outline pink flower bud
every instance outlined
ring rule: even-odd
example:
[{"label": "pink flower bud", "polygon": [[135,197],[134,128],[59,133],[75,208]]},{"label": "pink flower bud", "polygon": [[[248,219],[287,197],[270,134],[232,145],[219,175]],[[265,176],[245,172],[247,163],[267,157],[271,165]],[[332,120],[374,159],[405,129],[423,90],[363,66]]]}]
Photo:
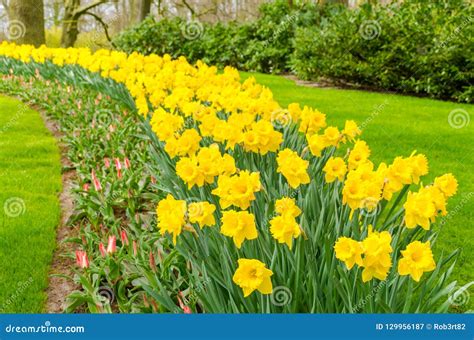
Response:
[{"label": "pink flower bud", "polygon": [[100,243],[99,246],[99,250],[101,254],[102,257],[106,257],[106,251],[105,247],[103,243]]},{"label": "pink flower bud", "polygon": [[78,250],[76,252],[76,264],[81,268],[88,268],[89,266],[89,261],[87,255],[88,254],[84,251]]},{"label": "pink flower bud", "polygon": [[133,255],[136,256],[137,256],[138,250],[138,246],[136,241],[134,239],[133,241]]},{"label": "pink flower bud", "polygon": [[129,245],[129,241],[128,239],[127,232],[124,230],[122,230],[121,233],[121,238],[122,244],[127,245]]},{"label": "pink flower bud", "polygon": [[115,252],[116,250],[116,236],[109,236],[107,249],[107,253],[111,254]]},{"label": "pink flower bud", "polygon": [[178,302],[180,307],[186,315],[187,314],[192,314],[192,312],[189,306],[185,305],[181,299],[180,296],[183,297],[182,292],[179,292],[178,298]]},{"label": "pink flower bud", "polygon": [[150,267],[153,272],[156,272],[156,264],[154,256],[152,252],[150,250],[149,257],[149,263]]},{"label": "pink flower bud", "polygon": [[125,169],[129,169],[131,167],[130,162],[130,161],[126,156],[124,159],[124,165]]},{"label": "pink flower bud", "polygon": [[91,175],[93,180],[94,186],[96,191],[101,191],[102,189],[101,183],[100,182],[96,176],[94,171],[93,169]]}]

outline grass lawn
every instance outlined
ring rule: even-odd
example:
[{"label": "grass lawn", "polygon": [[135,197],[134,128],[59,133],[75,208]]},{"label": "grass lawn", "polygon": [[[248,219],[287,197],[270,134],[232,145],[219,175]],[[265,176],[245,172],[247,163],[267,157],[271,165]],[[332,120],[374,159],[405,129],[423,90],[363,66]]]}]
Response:
[{"label": "grass lawn", "polygon": [[[426,155],[430,165],[430,174],[424,178],[425,183],[429,183],[437,176],[451,171],[458,179],[459,187],[457,195],[450,199],[448,205],[449,219],[442,229],[435,249],[437,253],[446,252],[459,248],[462,252],[453,274],[460,286],[474,281],[474,268],[472,260],[474,253],[474,224],[472,219],[474,208],[474,182],[472,178],[474,159],[474,122],[470,123],[461,128],[453,128],[448,121],[448,117],[453,110],[464,110],[453,112],[469,118],[474,116],[474,105],[462,104],[400,95],[350,90],[328,89],[297,86],[294,82],[279,76],[252,74],[260,84],[266,85],[273,91],[275,99],[283,106],[295,101],[316,108],[327,115],[328,124],[343,127],[345,119],[353,119],[363,127],[363,139],[367,141],[372,151],[371,160],[377,163],[382,161],[391,162],[396,155],[409,156],[414,149]],[[468,306],[460,306],[461,310],[474,309],[474,298]],[[249,77],[249,73],[241,73],[244,78]],[[461,123],[455,119],[453,125]],[[474,287],[470,287],[472,293]]]},{"label": "grass lawn", "polygon": [[60,208],[57,195],[61,188],[61,168],[59,151],[54,138],[45,127],[39,113],[27,108],[17,100],[0,96],[0,188],[0,260],[0,313],[23,312],[27,313],[42,312],[46,296],[44,291],[48,283],[48,272],[55,246],[55,229],[59,222]]}]

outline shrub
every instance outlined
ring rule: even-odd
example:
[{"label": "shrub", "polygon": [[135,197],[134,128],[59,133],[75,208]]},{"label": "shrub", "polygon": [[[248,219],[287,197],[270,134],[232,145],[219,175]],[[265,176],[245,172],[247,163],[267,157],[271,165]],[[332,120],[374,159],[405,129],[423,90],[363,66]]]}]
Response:
[{"label": "shrub", "polygon": [[280,73],[292,71],[302,79],[317,80],[322,77],[359,86],[424,95],[436,98],[469,102],[473,101],[473,56],[470,36],[474,33],[472,22],[474,8],[465,0],[427,2],[419,0],[409,0],[384,6],[365,4],[356,9],[334,4],[320,5],[304,3],[290,10],[285,0],[261,5],[259,18],[255,22],[245,23],[211,24],[203,23],[198,27],[199,33],[190,39],[183,33],[191,24],[178,18],[157,20],[149,18],[137,26],[121,34],[115,41],[119,49],[129,53],[136,51],[146,54],[155,53],[161,55],[167,52],[174,57],[185,56],[191,62],[201,60],[219,67],[233,66],[245,71]]},{"label": "shrub", "polygon": [[187,22],[179,18],[156,20],[150,17],[131,29],[120,34],[114,41],[119,50],[129,53],[135,51],[145,54],[154,53],[160,55],[167,53],[174,57],[185,56],[191,63],[200,60],[220,67],[231,66],[237,67],[242,70],[277,73],[285,72],[289,70],[288,62],[293,51],[292,43],[296,26],[310,24],[318,13],[317,6],[306,4],[300,8],[290,9],[286,1],[276,1],[275,3],[265,4],[260,7],[260,17],[256,21],[248,23],[239,23],[235,22],[210,24],[193,21]]},{"label": "shrub", "polygon": [[474,32],[471,22],[473,17],[473,8],[465,0],[428,2],[411,0],[384,6],[373,6],[366,4],[355,10],[349,10],[341,6],[332,7],[318,27],[306,27],[297,29],[292,65],[297,75],[305,79],[316,79],[324,77],[379,89],[394,90],[404,93],[415,93],[436,98],[472,102],[473,64],[473,56],[470,38]]}]

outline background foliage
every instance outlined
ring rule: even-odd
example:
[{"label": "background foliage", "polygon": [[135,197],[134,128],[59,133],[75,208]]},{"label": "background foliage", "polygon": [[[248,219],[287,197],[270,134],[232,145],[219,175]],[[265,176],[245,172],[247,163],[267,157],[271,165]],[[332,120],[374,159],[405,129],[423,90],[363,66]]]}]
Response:
[{"label": "background foliage", "polygon": [[[270,73],[294,72],[300,78],[311,80],[329,79],[338,83],[348,83],[378,89],[425,95],[436,98],[472,103],[473,87],[473,49],[470,43],[474,28],[471,24],[474,12],[472,6],[465,0],[425,2],[418,0],[410,0],[385,6],[366,4],[354,10],[342,5],[303,4],[290,9],[287,2],[279,1],[261,6],[259,20],[243,23],[234,22],[212,24],[187,21],[180,18],[157,20],[151,17],[131,29],[120,34],[115,40],[116,46],[122,51],[161,54],[167,53],[175,57],[184,55],[192,62],[200,60],[219,66],[231,65],[243,70]],[[188,35],[191,24],[194,31]]]}]

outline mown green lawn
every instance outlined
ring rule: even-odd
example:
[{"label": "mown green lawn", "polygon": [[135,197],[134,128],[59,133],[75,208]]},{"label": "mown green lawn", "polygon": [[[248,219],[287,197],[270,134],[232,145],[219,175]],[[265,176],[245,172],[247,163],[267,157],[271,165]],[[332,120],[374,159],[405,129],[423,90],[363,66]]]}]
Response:
[{"label": "mown green lawn", "polygon": [[[435,249],[438,254],[460,248],[462,252],[453,274],[460,287],[474,280],[474,268],[472,260],[474,253],[474,224],[472,219],[474,208],[474,182],[472,178],[474,159],[474,122],[467,123],[474,115],[474,105],[462,104],[400,95],[351,90],[328,89],[297,86],[294,82],[279,76],[252,74],[260,84],[266,85],[273,91],[275,99],[283,106],[295,101],[316,108],[327,115],[327,120],[330,125],[343,126],[346,119],[355,119],[363,128],[363,139],[367,141],[372,150],[371,159],[375,162],[391,162],[396,155],[409,156],[414,149],[428,157],[430,166],[430,174],[423,179],[426,185],[437,176],[451,171],[458,179],[459,187],[457,195],[449,200],[448,209],[451,213],[445,225],[442,229]],[[461,310],[474,309],[474,298],[468,305],[460,306]],[[244,78],[249,77],[249,73],[241,73]],[[451,112],[452,124],[447,120]],[[469,289],[474,292],[474,286]]]},{"label": "mown green lawn", "polygon": [[25,313],[42,312],[46,296],[44,291],[48,283],[48,273],[55,244],[55,229],[59,222],[60,208],[57,194],[61,189],[61,169],[59,151],[54,138],[46,128],[38,112],[32,111],[16,100],[0,96],[0,250],[0,313],[25,312]]}]

